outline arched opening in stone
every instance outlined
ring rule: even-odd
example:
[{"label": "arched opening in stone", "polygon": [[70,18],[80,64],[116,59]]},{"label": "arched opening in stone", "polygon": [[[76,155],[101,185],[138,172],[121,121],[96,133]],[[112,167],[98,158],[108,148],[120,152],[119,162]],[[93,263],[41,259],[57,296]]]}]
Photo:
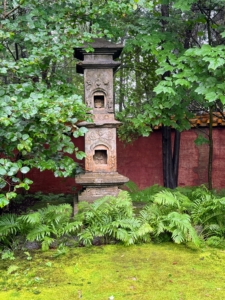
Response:
[{"label": "arched opening in stone", "polygon": [[93,159],[95,163],[95,164],[100,165],[107,164],[107,150],[95,150],[94,157],[93,155]]},{"label": "arched opening in stone", "polygon": [[100,109],[105,107],[105,96],[102,94],[98,94],[100,93],[94,95],[94,108],[96,109]]}]

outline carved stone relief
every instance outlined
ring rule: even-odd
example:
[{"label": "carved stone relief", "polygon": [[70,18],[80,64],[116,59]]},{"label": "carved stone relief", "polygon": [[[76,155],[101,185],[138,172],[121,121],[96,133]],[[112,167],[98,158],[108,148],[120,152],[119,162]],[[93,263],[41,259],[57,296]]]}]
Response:
[{"label": "carved stone relief", "polygon": [[105,107],[108,112],[113,112],[113,85],[112,87],[113,81],[113,75],[112,70],[99,69],[95,70],[89,69],[85,71],[85,102],[88,107],[92,108],[96,108],[95,105],[96,105],[93,100],[94,94],[97,92],[101,92],[105,94],[107,103],[106,103]]},{"label": "carved stone relief", "polygon": [[92,169],[92,156],[90,155],[86,155],[85,162],[85,170],[87,171],[91,171]]},{"label": "carved stone relief", "polygon": [[116,171],[116,128],[90,128],[88,132],[85,135],[85,149],[86,157],[85,170],[93,172],[111,172]]},{"label": "carved stone relief", "polygon": [[102,141],[107,140],[105,141],[112,140],[114,138],[114,134],[113,130],[112,130],[108,128],[100,128],[102,129],[89,130],[86,135],[87,139],[89,142],[97,140],[100,141],[100,140]]},{"label": "carved stone relief", "polygon": [[116,156],[110,156],[109,159],[109,163],[110,169],[111,171],[115,171],[116,169]]},{"label": "carved stone relief", "polygon": [[108,97],[108,109],[110,112],[113,108],[113,101],[111,97]]}]

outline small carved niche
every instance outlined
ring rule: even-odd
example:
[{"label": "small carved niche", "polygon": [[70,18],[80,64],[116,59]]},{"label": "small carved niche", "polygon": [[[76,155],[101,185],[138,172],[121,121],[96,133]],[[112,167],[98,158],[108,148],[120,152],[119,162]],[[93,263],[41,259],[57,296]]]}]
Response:
[{"label": "small carved niche", "polygon": [[94,156],[93,157],[94,163],[98,165],[107,164],[107,150],[95,150]]},{"label": "small carved niche", "polygon": [[94,108],[97,109],[103,109],[105,106],[105,96],[102,94],[95,94],[94,97]]}]

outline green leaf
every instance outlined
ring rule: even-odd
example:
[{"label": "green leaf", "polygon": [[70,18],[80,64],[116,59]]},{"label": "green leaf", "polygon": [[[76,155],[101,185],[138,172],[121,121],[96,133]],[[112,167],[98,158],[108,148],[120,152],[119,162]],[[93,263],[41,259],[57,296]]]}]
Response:
[{"label": "green leaf", "polygon": [[76,153],[76,158],[80,160],[81,160],[86,157],[86,154],[84,152],[80,151],[79,151],[77,152]]},{"label": "green leaf", "polygon": [[209,140],[202,135],[200,133],[196,139],[195,139],[194,143],[198,146],[205,144],[209,144]]},{"label": "green leaf", "polygon": [[4,169],[6,168],[0,167],[0,175],[4,175],[3,176],[7,174],[7,171]]},{"label": "green leaf", "polygon": [[20,169],[21,173],[25,174],[29,172],[30,168],[26,166],[25,166]]},{"label": "green leaf", "polygon": [[22,144],[18,144],[17,147],[18,150],[20,151],[24,149],[24,145]]},{"label": "green leaf", "polygon": [[221,58],[214,58],[210,57],[210,60],[209,69],[211,69],[215,70],[219,67],[224,65],[225,63],[225,59]]},{"label": "green leaf", "polygon": [[0,194],[0,208],[2,208],[8,205],[9,203],[9,201],[4,194]]},{"label": "green leaf", "polygon": [[208,92],[210,93],[206,93],[205,97],[208,101],[209,99],[209,102],[212,102],[218,99],[218,96],[216,92]]}]

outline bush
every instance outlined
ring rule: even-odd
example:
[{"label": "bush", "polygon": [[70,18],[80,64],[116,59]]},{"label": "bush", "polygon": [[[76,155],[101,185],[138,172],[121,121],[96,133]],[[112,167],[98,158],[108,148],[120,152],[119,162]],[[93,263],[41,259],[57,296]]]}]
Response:
[{"label": "bush", "polygon": [[98,200],[91,204],[84,202],[80,203],[78,215],[76,217],[83,225],[82,231],[78,235],[80,241],[85,245],[91,245],[95,237],[101,237],[105,243],[109,243],[111,241],[120,241],[126,245],[130,245],[140,241],[148,241],[150,237],[149,233],[153,230],[152,229],[149,224],[143,220],[134,217],[132,202],[128,192],[122,190],[117,197],[107,196]]},{"label": "bush", "polygon": [[0,216],[0,242],[3,247],[12,247],[13,243],[16,239],[26,240],[31,242],[35,241],[40,242],[43,250],[47,250],[51,244],[57,239],[65,235],[77,232],[82,223],[78,221],[74,221],[71,217],[72,211],[72,207],[68,204],[62,204],[57,206],[53,206],[49,205],[48,207],[40,209],[35,212],[30,213],[20,216],[13,215],[7,214]]}]

